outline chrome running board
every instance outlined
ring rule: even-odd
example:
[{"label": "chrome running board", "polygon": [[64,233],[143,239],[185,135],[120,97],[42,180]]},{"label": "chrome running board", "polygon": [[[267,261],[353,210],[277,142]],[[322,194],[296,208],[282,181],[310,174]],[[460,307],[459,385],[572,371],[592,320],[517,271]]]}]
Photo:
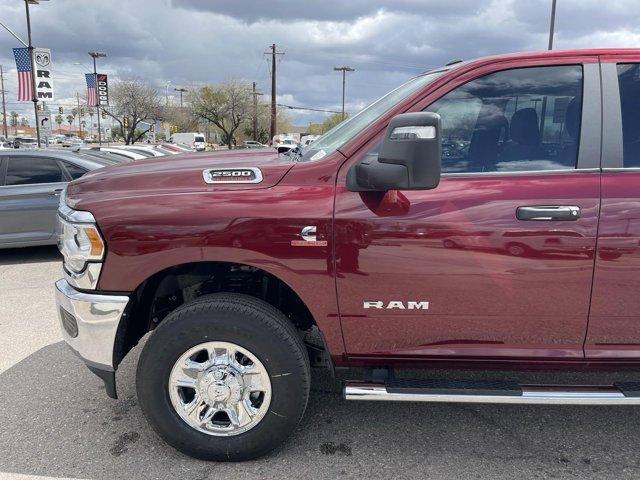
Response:
[{"label": "chrome running board", "polygon": [[624,388],[629,384],[620,384],[616,386],[583,386],[549,385],[519,385],[517,390],[511,389],[504,393],[494,390],[488,391],[484,388],[478,388],[476,393],[473,388],[468,386],[463,389],[455,388],[421,388],[416,385],[410,388],[371,383],[355,382],[346,382],[344,390],[345,400],[368,401],[427,402],[435,402],[503,404],[581,405],[640,405],[640,398],[637,391],[632,391]]}]

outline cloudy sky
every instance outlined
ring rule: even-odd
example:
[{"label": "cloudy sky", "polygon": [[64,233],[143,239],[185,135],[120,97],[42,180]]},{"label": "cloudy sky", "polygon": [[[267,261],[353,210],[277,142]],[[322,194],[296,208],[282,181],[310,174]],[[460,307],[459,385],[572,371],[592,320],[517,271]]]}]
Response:
[{"label": "cloudy sky", "polygon": [[[84,74],[90,67],[89,48],[108,52],[99,69],[113,78],[146,78],[164,94],[167,81],[171,97],[176,86],[189,88],[200,84],[233,79],[256,81],[261,92],[270,93],[270,68],[264,52],[274,42],[283,53],[278,62],[278,102],[290,105],[339,110],[341,98],[341,77],[332,67],[346,64],[356,69],[347,79],[347,111],[355,111],[413,75],[456,58],[468,59],[488,54],[546,48],[551,0],[172,0],[48,0],[32,8],[33,45],[51,48],[54,64],[56,103],[72,104],[78,91],[84,97]],[[626,46],[640,46],[640,0],[558,0],[555,48]],[[20,45],[4,30],[0,30],[0,62],[5,68],[9,108],[29,116],[33,110],[29,103],[16,103],[16,73],[11,48]],[[26,37],[24,3],[20,0],[0,0],[0,20],[22,37]],[[291,114],[293,122],[300,125],[323,119],[323,114],[298,111]]]}]

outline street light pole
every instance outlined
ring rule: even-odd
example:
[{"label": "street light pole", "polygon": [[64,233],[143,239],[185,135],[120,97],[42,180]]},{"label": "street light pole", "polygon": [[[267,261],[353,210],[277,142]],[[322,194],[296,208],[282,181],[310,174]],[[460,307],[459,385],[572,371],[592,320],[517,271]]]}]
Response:
[{"label": "street light pole", "polygon": [[40,129],[38,115],[36,85],[36,73],[35,64],[33,56],[33,52],[34,48],[32,44],[32,39],[30,17],[30,11],[29,7],[30,3],[37,4],[39,0],[25,0],[26,17],[27,25],[28,44],[29,56],[31,64],[32,95],[32,99],[34,106],[35,122],[36,128],[37,142],[39,149],[41,146],[41,142]]},{"label": "street light pole", "polygon": [[548,44],[548,50],[552,50],[553,46],[554,34],[555,25],[556,7],[556,0],[552,0],[552,5],[550,21],[549,39]]},{"label": "street light pole", "polygon": [[180,104],[181,110],[183,107],[183,93],[188,91],[187,89],[183,88],[174,88],[174,91],[180,92]]},{"label": "street light pole", "polygon": [[334,67],[334,71],[341,71],[342,73],[342,120],[344,120],[345,116],[345,98],[346,76],[346,72],[352,72],[356,70],[348,66],[341,66],[339,67]]},{"label": "street light pole", "polygon": [[2,99],[3,121],[3,131],[5,139],[6,140],[8,136],[7,122],[6,113],[6,105],[5,98],[4,81],[3,68],[0,64],[0,86],[2,93]]},{"label": "street light pole", "polygon": [[96,92],[96,105],[93,105],[96,107],[99,145],[102,146],[101,129],[101,124],[100,120],[101,116],[100,108],[99,93],[97,77],[97,71],[96,58],[103,58],[107,56],[106,53],[95,51],[91,51],[87,53],[92,57],[93,61],[93,70]]}]

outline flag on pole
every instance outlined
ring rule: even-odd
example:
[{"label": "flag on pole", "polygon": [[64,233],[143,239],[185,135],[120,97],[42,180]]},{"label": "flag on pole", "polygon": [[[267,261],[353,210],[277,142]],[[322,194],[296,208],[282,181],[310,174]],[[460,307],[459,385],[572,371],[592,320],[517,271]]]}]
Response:
[{"label": "flag on pole", "polygon": [[28,48],[13,48],[14,55],[18,74],[18,101],[33,101],[32,84],[32,68],[30,54]]},{"label": "flag on pole", "polygon": [[93,73],[85,74],[87,88],[87,106],[96,106],[97,104],[96,76]]}]

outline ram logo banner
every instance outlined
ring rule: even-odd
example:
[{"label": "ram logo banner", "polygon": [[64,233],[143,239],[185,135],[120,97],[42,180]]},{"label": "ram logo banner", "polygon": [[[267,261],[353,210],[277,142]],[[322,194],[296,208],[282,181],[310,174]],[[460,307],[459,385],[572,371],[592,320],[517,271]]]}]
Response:
[{"label": "ram logo banner", "polygon": [[101,106],[109,106],[108,91],[108,81],[107,74],[101,74],[96,74],[97,79],[96,81],[97,85],[98,105]]},{"label": "ram logo banner", "polygon": [[390,301],[386,303],[383,301],[363,301],[363,308],[368,309],[387,309],[414,310],[418,309],[423,310],[429,310],[429,301],[410,301],[406,302],[400,301]]},{"label": "ram logo banner", "polygon": [[36,95],[38,100],[45,101],[50,101],[54,100],[54,93],[52,81],[52,74],[51,53],[50,49],[44,48],[35,48],[33,51],[33,56],[35,65],[36,81]]}]

